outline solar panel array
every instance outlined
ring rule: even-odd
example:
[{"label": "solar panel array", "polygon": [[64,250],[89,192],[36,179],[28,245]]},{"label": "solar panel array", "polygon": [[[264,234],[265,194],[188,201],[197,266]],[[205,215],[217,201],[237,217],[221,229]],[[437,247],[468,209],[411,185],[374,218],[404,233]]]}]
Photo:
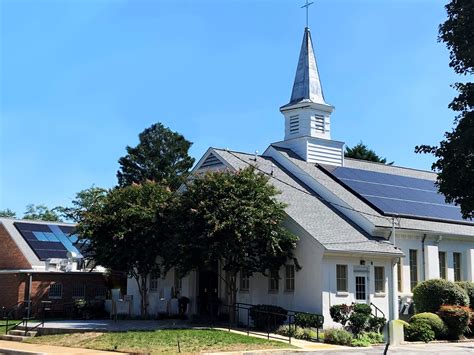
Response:
[{"label": "solar panel array", "polygon": [[429,180],[397,175],[352,168],[342,167],[337,167],[330,173],[334,176],[341,182],[379,209],[385,214],[393,214],[441,220],[471,222],[471,221],[463,219],[459,207],[452,204],[446,203],[443,195],[439,193],[433,181]]},{"label": "solar panel array", "polygon": [[67,258],[67,251],[74,253],[79,257],[82,257],[78,243],[78,237],[74,233],[74,228],[70,226],[66,226],[54,224],[46,224],[19,222],[15,222],[14,225],[40,260],[46,260],[52,258]]}]

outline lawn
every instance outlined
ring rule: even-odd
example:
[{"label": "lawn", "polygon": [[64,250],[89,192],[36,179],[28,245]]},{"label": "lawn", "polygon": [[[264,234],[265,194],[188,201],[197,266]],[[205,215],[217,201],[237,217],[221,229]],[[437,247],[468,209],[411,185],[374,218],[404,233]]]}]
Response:
[{"label": "lawn", "polygon": [[224,331],[208,329],[181,329],[179,330],[137,331],[105,333],[82,333],[44,336],[28,339],[27,342],[32,343],[72,347],[78,347],[99,350],[113,350],[122,352],[149,353],[178,353],[178,341],[182,353],[197,353],[203,351],[238,351],[263,349],[294,348],[287,343],[263,339]]},{"label": "lawn", "polygon": [[[2,335],[6,333],[6,320],[0,319],[0,335]],[[8,322],[9,326],[8,328],[10,329],[15,325],[21,321],[19,320],[9,320]]]}]

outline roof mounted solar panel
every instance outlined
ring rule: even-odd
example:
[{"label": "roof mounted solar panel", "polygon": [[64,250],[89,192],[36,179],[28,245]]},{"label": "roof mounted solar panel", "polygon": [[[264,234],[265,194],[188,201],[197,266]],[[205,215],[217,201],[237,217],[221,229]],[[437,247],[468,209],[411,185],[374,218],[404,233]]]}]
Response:
[{"label": "roof mounted solar panel", "polygon": [[381,213],[385,215],[398,215],[407,217],[474,224],[474,221],[463,219],[461,214],[460,207],[453,204],[446,203],[443,195],[439,193],[434,181],[411,177],[346,167],[337,167],[325,170],[340,183],[371,205]]},{"label": "roof mounted solar panel", "polygon": [[49,224],[29,222],[13,222],[16,228],[40,260],[46,260],[52,258],[57,258],[66,259],[68,251],[82,258],[83,256],[73,243],[77,240],[77,236],[73,234],[75,230],[73,226],[65,226],[54,224]]}]

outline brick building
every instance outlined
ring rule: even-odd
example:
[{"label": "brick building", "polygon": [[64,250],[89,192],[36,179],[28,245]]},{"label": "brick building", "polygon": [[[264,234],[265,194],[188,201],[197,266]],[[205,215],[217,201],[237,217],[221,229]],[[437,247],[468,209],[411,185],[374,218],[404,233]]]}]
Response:
[{"label": "brick building", "polygon": [[31,299],[33,313],[38,310],[42,300],[51,301],[52,312],[63,313],[68,313],[72,306],[75,299],[83,299],[90,300],[105,299],[107,292],[105,270],[99,267],[92,271],[88,268],[81,253],[81,246],[74,232],[74,225],[65,223],[19,220],[4,218],[0,218],[0,307],[11,309],[23,301]]}]

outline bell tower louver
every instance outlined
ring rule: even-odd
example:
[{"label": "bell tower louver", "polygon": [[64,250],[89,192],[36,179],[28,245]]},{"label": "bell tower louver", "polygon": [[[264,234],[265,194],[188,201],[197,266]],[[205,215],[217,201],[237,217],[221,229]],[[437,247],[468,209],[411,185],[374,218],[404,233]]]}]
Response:
[{"label": "bell tower louver", "polygon": [[284,141],[273,144],[275,145],[291,149],[306,161],[311,162],[335,165],[343,165],[343,142],[331,140],[330,116],[335,108],[325,101],[312,42],[310,30],[306,26],[302,43],[293,87],[289,103],[279,108],[285,118],[285,134]]}]

